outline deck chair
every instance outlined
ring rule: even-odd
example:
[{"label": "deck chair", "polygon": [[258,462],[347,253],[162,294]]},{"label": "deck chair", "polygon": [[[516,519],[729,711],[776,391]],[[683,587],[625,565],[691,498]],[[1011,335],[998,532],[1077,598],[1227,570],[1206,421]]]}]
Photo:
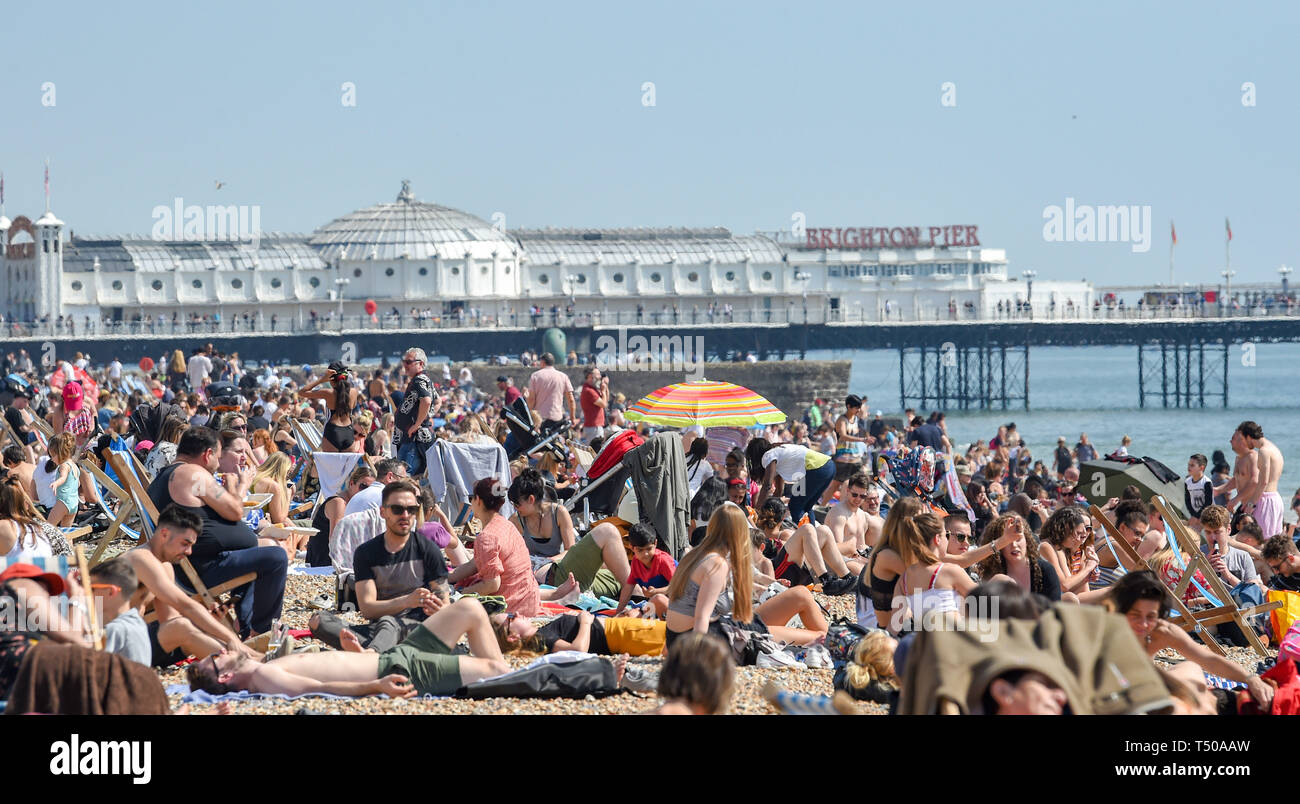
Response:
[{"label": "deck chair", "polygon": [[[1181,550],[1189,555],[1188,566],[1183,567],[1183,576],[1178,585],[1181,590],[1185,590],[1188,584],[1195,584],[1199,592],[1211,602],[1212,608],[1195,612],[1194,617],[1201,626],[1215,625],[1231,621],[1235,623],[1254,651],[1262,658],[1268,658],[1267,650],[1252,628],[1242,618],[1271,611],[1282,606],[1281,601],[1274,601],[1242,609],[1238,605],[1199,547],[1199,540],[1190,530],[1182,519],[1160,495],[1153,495],[1150,502],[1158,510],[1166,524],[1167,532]],[[1195,581],[1195,572],[1198,568],[1204,577],[1209,588],[1205,588]]]},{"label": "deck chair", "polygon": [[[140,531],[129,528],[126,524],[136,511],[134,501],[131,496],[90,460],[84,458],[78,463],[82,469],[93,477],[92,487],[95,493],[95,499],[91,502],[110,518],[110,524],[93,549],[88,561],[89,566],[93,568],[99,563],[105,550],[116,538],[120,532],[138,543],[141,538]],[[115,514],[104,497],[105,491],[117,501],[117,511]]]},{"label": "deck chair", "polygon": [[[1157,571],[1156,576],[1169,592],[1173,599],[1175,612],[1178,616],[1174,621],[1185,630],[1200,637],[1208,649],[1221,656],[1226,656],[1225,650],[1185,604],[1183,596],[1186,586],[1185,582],[1180,582],[1178,589],[1170,588]],[[1101,523],[1110,546],[1119,564],[1126,572],[1149,568],[1149,566],[1123,538],[1116,526],[1098,506],[1093,503],[1090,507],[1090,514]],[[1184,581],[1190,581],[1194,573],[1184,573]]]},{"label": "deck chair", "polygon": [[[80,570],[82,581],[88,595],[90,582],[89,567],[80,547],[71,555],[32,558],[20,563],[32,564],[44,571],[56,574],[63,578],[67,577],[71,569],[76,568]],[[102,651],[104,638],[102,628],[96,620],[95,607],[90,607],[87,612],[96,648]],[[9,567],[10,562],[4,557],[0,555],[0,573]]]},{"label": "deck chair", "polygon": [[[117,453],[109,453],[107,459],[114,471],[126,484],[126,490],[131,496],[133,503],[141,518],[141,531],[147,541],[152,536],[159,513],[137,477],[129,468],[122,456]],[[257,573],[248,573],[210,588],[206,586],[187,557],[182,556],[179,563],[189,582],[196,591],[190,596],[211,610],[217,605],[218,596],[255,580]],[[233,611],[227,610],[226,619],[236,634],[240,633],[239,623]],[[147,623],[157,619],[156,612],[150,611],[143,617]]]}]

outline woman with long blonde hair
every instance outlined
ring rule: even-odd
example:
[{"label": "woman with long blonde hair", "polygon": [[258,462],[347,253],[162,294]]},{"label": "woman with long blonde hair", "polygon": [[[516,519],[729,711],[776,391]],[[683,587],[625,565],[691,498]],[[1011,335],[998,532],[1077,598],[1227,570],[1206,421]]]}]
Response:
[{"label": "woman with long blonde hair", "polygon": [[[270,493],[272,497],[265,510],[270,522],[275,525],[292,526],[289,516],[291,493],[288,486],[288,473],[291,467],[291,461],[286,453],[278,452],[271,455],[256,471],[250,487],[251,493]],[[291,563],[300,549],[305,549],[309,535],[291,535],[278,543],[287,552]]]},{"label": "woman with long blonde hair", "polygon": [[730,642],[721,623],[747,630],[768,631],[761,622],[754,623],[752,600],[752,571],[749,521],[742,509],[730,502],[718,508],[710,517],[703,540],[681,560],[666,591],[669,599],[666,642],[669,652],[675,639],[688,632],[712,633]]}]

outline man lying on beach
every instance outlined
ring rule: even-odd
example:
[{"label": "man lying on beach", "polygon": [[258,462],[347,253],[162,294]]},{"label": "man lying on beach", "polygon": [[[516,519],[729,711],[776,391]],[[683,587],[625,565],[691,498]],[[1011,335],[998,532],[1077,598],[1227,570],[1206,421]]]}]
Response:
[{"label": "man lying on beach", "polygon": [[[462,599],[440,608],[399,644],[380,653],[363,649],[354,634],[346,630],[340,633],[344,651],[294,654],[261,664],[225,648],[187,667],[189,687],[216,695],[239,690],[267,694],[298,695],[320,693],[347,696],[387,695],[397,698],[409,698],[418,694],[449,695],[464,685],[508,672],[511,668],[502,655],[486,611],[476,599]],[[452,651],[462,636],[467,638],[471,655],[457,655]]]},{"label": "man lying on beach", "polygon": [[155,526],[154,536],[145,544],[132,549],[121,555],[135,571],[138,585],[131,599],[131,606],[142,612],[151,601],[158,618],[148,625],[153,667],[168,667],[190,656],[205,656],[224,648],[260,662],[261,655],[243,644],[239,637],[176,583],[174,565],[190,554],[203,526],[202,520],[192,512],[173,503],[163,510]]}]

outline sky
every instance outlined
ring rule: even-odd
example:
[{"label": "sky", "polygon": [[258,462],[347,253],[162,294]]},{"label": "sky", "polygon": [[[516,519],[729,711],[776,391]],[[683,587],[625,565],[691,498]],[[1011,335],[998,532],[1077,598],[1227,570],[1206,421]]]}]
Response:
[{"label": "sky", "polygon": [[[738,233],[813,227],[977,225],[983,246],[1006,249],[1013,276],[1032,268],[1040,279],[1087,279],[1099,285],[1157,283],[1169,279],[1171,220],[1177,225],[1175,281],[1216,283],[1225,264],[1225,218],[1231,218],[1233,282],[1277,282],[1279,265],[1300,266],[1300,226],[1296,225],[1299,6],[1201,3],[660,3],[322,2],[61,4],[54,18],[38,3],[8,7],[0,63],[0,158],[9,217],[43,212],[43,160],[50,159],[53,210],[77,234],[150,233],[154,207],[184,203],[258,206],[262,230],[306,233],[349,211],[394,199],[404,178],[418,197],[518,227],[725,226]],[[1145,244],[1111,233],[1110,242],[1047,239],[1046,216],[1069,200],[1073,207],[1134,206],[1151,221]]]}]

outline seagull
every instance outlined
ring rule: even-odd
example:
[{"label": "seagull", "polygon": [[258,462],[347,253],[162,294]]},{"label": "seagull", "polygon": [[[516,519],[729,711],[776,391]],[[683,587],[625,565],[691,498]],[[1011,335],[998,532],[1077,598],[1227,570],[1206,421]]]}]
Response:
[{"label": "seagull", "polygon": [[215,186],[217,190],[222,189],[225,185],[225,183],[218,180],[214,180]]}]

